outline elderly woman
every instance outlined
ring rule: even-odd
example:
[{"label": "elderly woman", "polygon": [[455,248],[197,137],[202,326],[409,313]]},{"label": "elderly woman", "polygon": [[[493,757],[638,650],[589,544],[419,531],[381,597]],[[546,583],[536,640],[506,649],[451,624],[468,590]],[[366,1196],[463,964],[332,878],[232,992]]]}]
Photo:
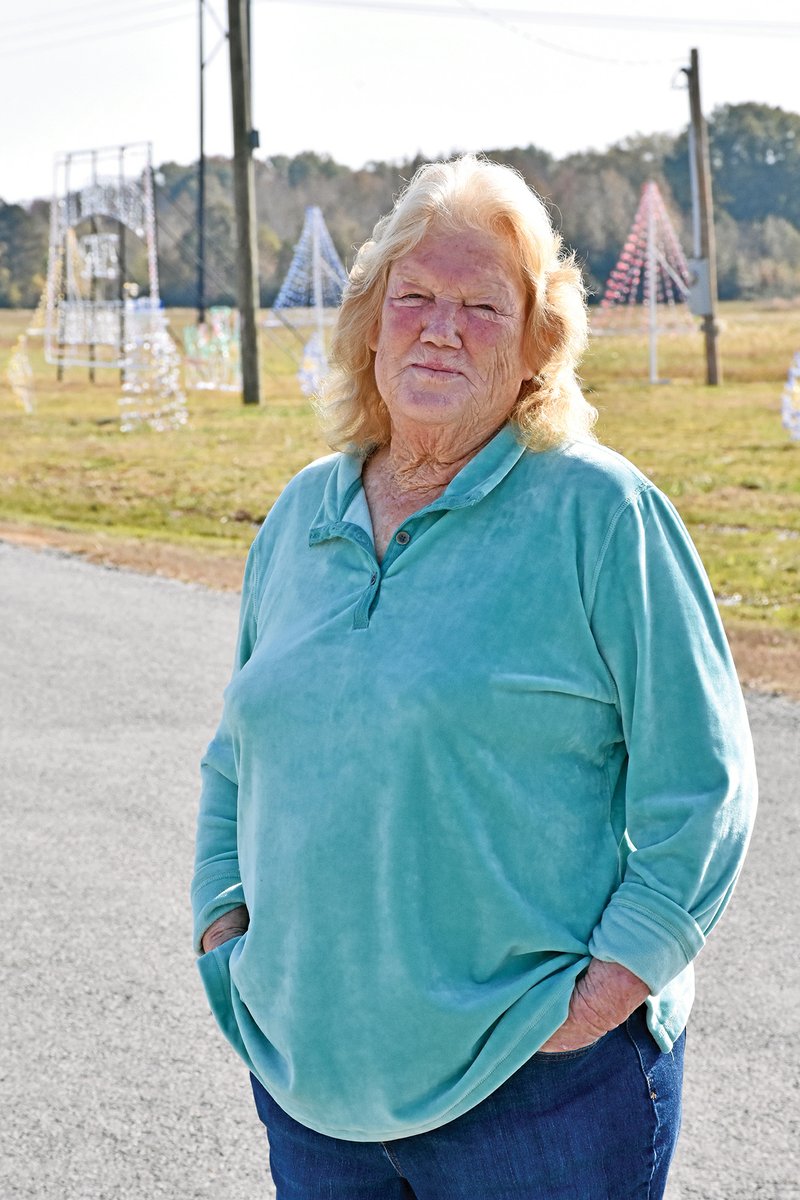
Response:
[{"label": "elderly woman", "polygon": [[693,998],[693,961],[729,898],[743,858],[755,802],[754,761],[742,698],[709,585],[688,535],[670,502],[632,465],[591,438],[593,414],[574,376],[587,327],[580,277],[536,196],[508,168],[467,157],[421,169],[357,255],[333,342],[334,370],[321,412],[336,453],[307,467],[284,490],[252,546],[245,574],[236,665],[218,731],[204,758],[193,897],[199,967],[211,1007],[225,1035],[249,1068],[279,1198],[617,1200],[661,1197],[679,1125],[684,1030]]}]

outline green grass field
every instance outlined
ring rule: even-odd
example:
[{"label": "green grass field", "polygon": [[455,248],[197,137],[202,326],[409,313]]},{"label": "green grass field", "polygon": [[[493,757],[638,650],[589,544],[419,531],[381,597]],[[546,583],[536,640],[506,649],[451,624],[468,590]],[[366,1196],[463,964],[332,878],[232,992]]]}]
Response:
[{"label": "green grass field", "polygon": [[638,464],[674,500],[700,550],[720,602],[736,620],[800,631],[800,443],[790,441],[780,421],[780,397],[792,355],[800,346],[800,309],[778,310],[732,305],[723,307],[722,363],[724,384],[713,389],[705,386],[701,336],[664,337],[659,348],[660,373],[672,382],[651,386],[640,381],[647,368],[645,339],[595,338],[583,370],[587,391],[600,410],[599,437]]},{"label": "green grass field", "polygon": [[[290,476],[311,458],[325,452],[307,400],[300,394],[291,357],[299,344],[285,331],[263,338],[263,403],[246,409],[235,394],[189,392],[189,426],[163,434],[144,428],[124,434],[119,431],[119,374],[106,370],[92,386],[84,369],[69,368],[61,385],[43,359],[40,339],[28,339],[35,379],[34,410],[27,414],[7,383],[6,368],[15,340],[31,318],[29,313],[4,311],[0,321],[0,522],[80,533],[93,532],[192,548],[202,555],[243,554],[258,524]],[[800,443],[791,442],[780,422],[780,394],[792,355],[800,346],[800,309],[735,305],[723,306],[723,386],[705,387],[703,349],[700,334],[664,335],[659,342],[659,369],[666,382],[651,387],[647,381],[647,345],[644,336],[608,335],[594,337],[582,372],[587,392],[600,411],[599,438],[628,456],[674,499],[700,549],[727,622],[800,634]],[[170,317],[176,334],[193,314],[175,311]]]}]

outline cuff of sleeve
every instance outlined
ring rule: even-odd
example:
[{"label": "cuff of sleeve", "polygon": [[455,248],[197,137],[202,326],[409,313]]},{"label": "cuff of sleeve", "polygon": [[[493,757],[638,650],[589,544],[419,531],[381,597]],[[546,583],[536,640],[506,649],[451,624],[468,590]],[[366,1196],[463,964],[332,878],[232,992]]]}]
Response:
[{"label": "cuff of sleeve", "polygon": [[216,874],[210,877],[199,878],[192,888],[193,930],[193,943],[196,954],[202,954],[202,936],[213,922],[225,913],[245,903],[242,884],[240,880],[229,875]]},{"label": "cuff of sleeve", "polygon": [[689,914],[668,898],[640,884],[624,882],[612,897],[590,939],[588,948],[591,955],[601,961],[616,962],[627,968],[648,984],[653,995],[657,994],[694,959],[706,942],[701,929]]}]

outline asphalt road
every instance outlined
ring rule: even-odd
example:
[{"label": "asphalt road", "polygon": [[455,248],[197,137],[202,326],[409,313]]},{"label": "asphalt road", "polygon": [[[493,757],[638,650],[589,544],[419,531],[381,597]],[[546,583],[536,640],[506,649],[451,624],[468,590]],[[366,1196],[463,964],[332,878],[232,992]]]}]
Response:
[{"label": "asphalt road", "polygon": [[[0,1044],[0,1200],[199,1200],[271,1198],[265,1136],[252,1110],[246,1073],[227,1050],[205,1006],[191,951],[188,900],[199,756],[215,725],[232,654],[238,599],[229,595],[0,543],[0,916],[3,932]],[[759,761],[763,804],[752,849],[733,904],[700,958],[698,1000],[689,1033],[684,1133],[673,1174],[669,1200],[798,1200],[800,1196],[800,999],[798,870],[800,775],[800,706],[777,696],[748,697]]]}]

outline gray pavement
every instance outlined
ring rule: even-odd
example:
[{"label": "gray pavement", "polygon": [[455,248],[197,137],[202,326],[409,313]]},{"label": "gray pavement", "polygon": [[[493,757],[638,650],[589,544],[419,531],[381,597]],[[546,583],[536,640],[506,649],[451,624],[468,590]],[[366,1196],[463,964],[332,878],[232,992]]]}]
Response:
[{"label": "gray pavement", "polygon": [[[274,1196],[266,1171],[267,1143],[251,1107],[246,1073],[218,1036],[202,996],[191,953],[188,900],[199,756],[215,725],[233,649],[238,598],[170,581],[89,565],[75,558],[0,544],[0,914],[3,936],[0,1042],[0,1200],[148,1200],[152,1198],[249,1200]],[[685,1125],[669,1200],[798,1200],[800,1196],[800,1073],[797,1037],[800,1003],[797,932],[800,921],[797,880],[800,706],[775,696],[748,697],[760,765],[762,807],[752,850],[733,905],[700,958],[698,1003],[689,1031]]]}]

